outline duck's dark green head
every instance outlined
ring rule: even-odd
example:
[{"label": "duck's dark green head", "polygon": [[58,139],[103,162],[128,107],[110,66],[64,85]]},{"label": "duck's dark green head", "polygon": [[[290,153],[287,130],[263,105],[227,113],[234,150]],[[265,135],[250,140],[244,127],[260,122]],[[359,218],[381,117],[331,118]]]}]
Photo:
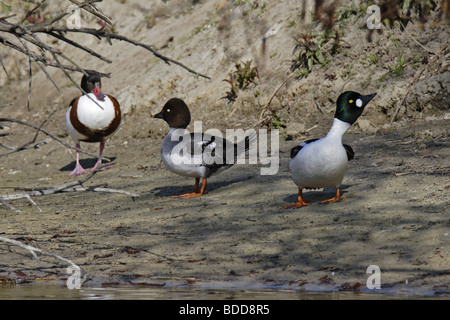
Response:
[{"label": "duck's dark green head", "polygon": [[376,93],[368,95],[362,95],[358,93],[350,91],[346,91],[340,95],[337,101],[337,107],[335,117],[336,118],[347,123],[352,124],[355,122],[362,113],[365,107],[368,103],[376,94]]}]

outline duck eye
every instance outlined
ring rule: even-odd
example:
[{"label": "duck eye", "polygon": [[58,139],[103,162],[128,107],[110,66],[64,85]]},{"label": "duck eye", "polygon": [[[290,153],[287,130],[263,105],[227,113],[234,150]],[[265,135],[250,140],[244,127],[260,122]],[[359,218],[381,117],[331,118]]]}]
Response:
[{"label": "duck eye", "polygon": [[361,99],[357,99],[356,101],[356,105],[357,107],[361,107],[362,105],[363,104]]},{"label": "duck eye", "polygon": [[353,104],[353,100],[349,100],[350,105],[352,102]]},{"label": "duck eye", "polygon": [[169,107],[167,110],[166,108],[166,112],[171,112],[171,109]]}]

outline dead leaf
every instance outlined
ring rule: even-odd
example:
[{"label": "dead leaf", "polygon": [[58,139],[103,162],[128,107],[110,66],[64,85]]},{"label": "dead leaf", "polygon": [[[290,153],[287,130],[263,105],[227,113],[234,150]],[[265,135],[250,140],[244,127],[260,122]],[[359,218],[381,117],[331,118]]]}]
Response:
[{"label": "dead leaf", "polygon": [[14,272],[17,276],[26,277],[28,276],[23,272],[21,271],[14,271]]},{"label": "dead leaf", "polygon": [[350,291],[359,289],[360,287],[364,287],[365,285],[359,282],[356,282],[352,284],[350,283],[346,283],[342,284],[339,288],[339,290],[343,291],[347,291],[350,290]]}]

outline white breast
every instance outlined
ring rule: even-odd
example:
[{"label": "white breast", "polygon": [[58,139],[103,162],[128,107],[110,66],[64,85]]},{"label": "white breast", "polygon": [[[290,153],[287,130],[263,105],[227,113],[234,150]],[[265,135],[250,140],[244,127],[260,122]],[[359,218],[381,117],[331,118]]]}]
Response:
[{"label": "white breast", "polygon": [[342,182],[344,176],[348,166],[348,160],[346,151],[342,144],[342,136],[351,125],[337,119],[334,119],[332,127],[326,137],[311,143],[305,145],[298,153],[295,158],[291,159],[289,165],[294,182],[301,188],[319,188],[329,186],[339,186]]},{"label": "white breast", "polygon": [[348,165],[348,161],[345,149],[341,144],[336,144],[332,145],[327,143],[326,139],[322,139],[311,144],[308,144],[300,150],[295,158],[291,159],[289,165],[293,179],[297,186],[304,188],[308,187],[313,188],[319,188],[329,186],[337,186],[341,184]]},{"label": "white breast", "polygon": [[109,97],[105,96],[104,101],[98,101],[93,93],[88,93],[89,97],[86,95],[81,96],[78,101],[77,110],[77,114],[79,121],[87,127],[94,130],[101,130],[107,127],[111,123],[115,116],[114,106],[112,102]]},{"label": "white breast", "polygon": [[205,167],[201,166],[202,161],[201,154],[196,158],[189,153],[187,149],[183,148],[182,141],[187,142],[186,148],[190,147],[190,140],[187,135],[186,138],[180,142],[176,141],[172,141],[172,133],[176,130],[181,130],[171,128],[169,133],[163,140],[161,150],[161,154],[162,160],[167,169],[171,170],[170,171],[180,175],[192,177],[204,177],[206,172]]}]

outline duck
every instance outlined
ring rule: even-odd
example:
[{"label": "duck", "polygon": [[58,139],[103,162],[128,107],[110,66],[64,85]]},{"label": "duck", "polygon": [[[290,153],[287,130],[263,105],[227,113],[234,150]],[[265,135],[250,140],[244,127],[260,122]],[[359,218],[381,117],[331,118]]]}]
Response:
[{"label": "duck", "polygon": [[[76,154],[76,165],[73,171],[70,172],[69,176],[79,175],[88,171],[81,166],[80,162],[80,142],[96,143],[100,143],[98,159],[91,171],[96,170],[102,163],[103,152],[107,140],[118,130],[121,120],[121,111],[119,102],[111,95],[102,93],[101,88],[101,76],[97,71],[87,70],[81,80],[81,87],[85,94],[75,97],[70,103],[65,118],[67,134],[73,139],[77,149]],[[107,166],[101,169],[107,169],[113,166]]]},{"label": "duck", "polygon": [[[186,129],[190,123],[191,119],[190,111],[186,103],[181,98],[171,98],[165,104],[160,112],[151,117],[164,120],[169,126],[169,132],[164,138],[161,145],[161,159],[167,169],[176,174],[183,176],[195,178],[193,192],[173,196],[184,199],[202,196],[206,193],[207,179],[231,167],[235,164],[238,157],[242,155],[242,152],[247,152],[256,140],[256,135],[249,134],[243,139],[235,144],[219,136],[201,132],[188,133]],[[227,146],[233,147],[233,157],[227,159]],[[203,182],[200,188],[200,178]]]},{"label": "duck", "polygon": [[322,201],[321,203],[332,203],[344,200],[340,193],[340,187],[348,167],[348,162],[354,158],[355,154],[351,146],[342,143],[342,139],[343,135],[350,127],[362,114],[366,106],[377,94],[362,95],[353,91],[347,91],[340,94],[336,103],[336,110],[331,128],[324,138],[307,140],[292,148],[290,153],[289,168],[294,182],[298,188],[298,199],[296,203],[285,206],[283,209],[304,207],[309,204],[302,195],[303,189],[314,189],[328,187],[332,186],[336,187],[336,194],[333,198]]}]

